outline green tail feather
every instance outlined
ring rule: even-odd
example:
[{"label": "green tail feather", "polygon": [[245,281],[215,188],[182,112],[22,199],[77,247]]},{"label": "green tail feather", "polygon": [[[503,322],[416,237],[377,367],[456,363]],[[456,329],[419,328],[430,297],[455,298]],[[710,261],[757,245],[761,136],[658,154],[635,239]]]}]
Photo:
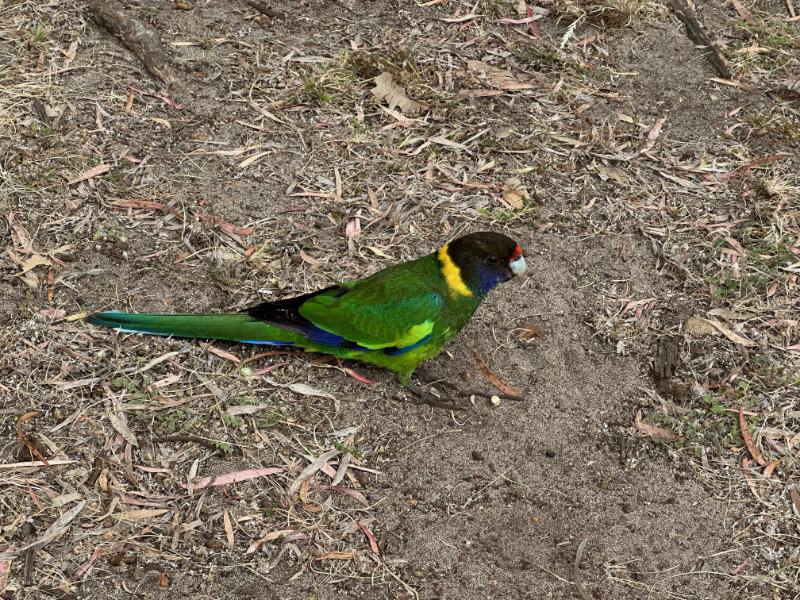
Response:
[{"label": "green tail feather", "polygon": [[243,313],[221,314],[143,314],[116,312],[105,312],[91,314],[87,319],[88,323],[110,327],[125,332],[136,332],[157,335],[196,338],[205,338],[274,345],[290,345],[297,341],[298,335],[274,327]]}]

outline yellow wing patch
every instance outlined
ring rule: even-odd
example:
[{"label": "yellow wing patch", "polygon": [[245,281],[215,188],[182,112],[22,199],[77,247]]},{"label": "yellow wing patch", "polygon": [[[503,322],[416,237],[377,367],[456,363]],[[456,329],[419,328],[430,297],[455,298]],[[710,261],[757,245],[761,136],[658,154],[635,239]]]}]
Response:
[{"label": "yellow wing patch", "polygon": [[422,323],[412,326],[407,330],[402,335],[388,343],[371,344],[361,343],[362,346],[371,350],[375,350],[394,347],[401,348],[405,348],[413,345],[432,332],[434,327],[434,322],[431,320],[427,320]]},{"label": "yellow wing patch", "polygon": [[439,250],[437,255],[442,265],[441,270],[444,276],[452,298],[457,295],[468,296],[473,296],[472,292],[466,285],[462,279],[460,269],[453,261],[448,252],[448,245],[445,245]]}]

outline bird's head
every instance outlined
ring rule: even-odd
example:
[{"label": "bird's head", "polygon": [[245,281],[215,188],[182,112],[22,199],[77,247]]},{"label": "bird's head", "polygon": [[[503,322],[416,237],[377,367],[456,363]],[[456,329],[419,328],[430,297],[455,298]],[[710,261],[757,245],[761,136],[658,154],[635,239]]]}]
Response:
[{"label": "bird's head", "polygon": [[514,240],[503,234],[492,232],[478,232],[458,238],[439,250],[438,255],[442,272],[452,292],[462,295],[475,295],[482,296],[498,284],[525,273],[527,269],[521,248]]}]

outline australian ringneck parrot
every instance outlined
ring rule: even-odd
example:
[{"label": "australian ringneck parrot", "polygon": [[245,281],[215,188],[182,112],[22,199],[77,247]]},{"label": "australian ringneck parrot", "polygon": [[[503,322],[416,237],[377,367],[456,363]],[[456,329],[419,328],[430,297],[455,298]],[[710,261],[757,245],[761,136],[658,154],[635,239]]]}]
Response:
[{"label": "australian ringneck parrot", "polygon": [[412,372],[421,362],[436,356],[448,342],[464,327],[488,292],[498,284],[526,272],[526,263],[519,246],[507,236],[492,232],[480,232],[463,236],[421,258],[389,267],[363,279],[337,285],[296,297],[257,305],[237,313],[211,314],[141,314],[117,312],[94,313],[87,318],[90,323],[114,328],[120,331],[169,336],[229,340],[246,343],[296,347],[348,359],[354,359],[387,368],[397,373],[402,384],[409,385]]}]

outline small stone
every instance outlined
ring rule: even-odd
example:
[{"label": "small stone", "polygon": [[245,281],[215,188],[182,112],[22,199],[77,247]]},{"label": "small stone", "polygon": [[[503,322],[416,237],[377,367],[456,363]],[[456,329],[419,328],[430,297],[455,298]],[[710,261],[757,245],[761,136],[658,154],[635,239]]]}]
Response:
[{"label": "small stone", "polygon": [[490,399],[491,403],[495,406],[499,406],[501,404],[501,400],[499,396],[495,395],[493,395]]}]

